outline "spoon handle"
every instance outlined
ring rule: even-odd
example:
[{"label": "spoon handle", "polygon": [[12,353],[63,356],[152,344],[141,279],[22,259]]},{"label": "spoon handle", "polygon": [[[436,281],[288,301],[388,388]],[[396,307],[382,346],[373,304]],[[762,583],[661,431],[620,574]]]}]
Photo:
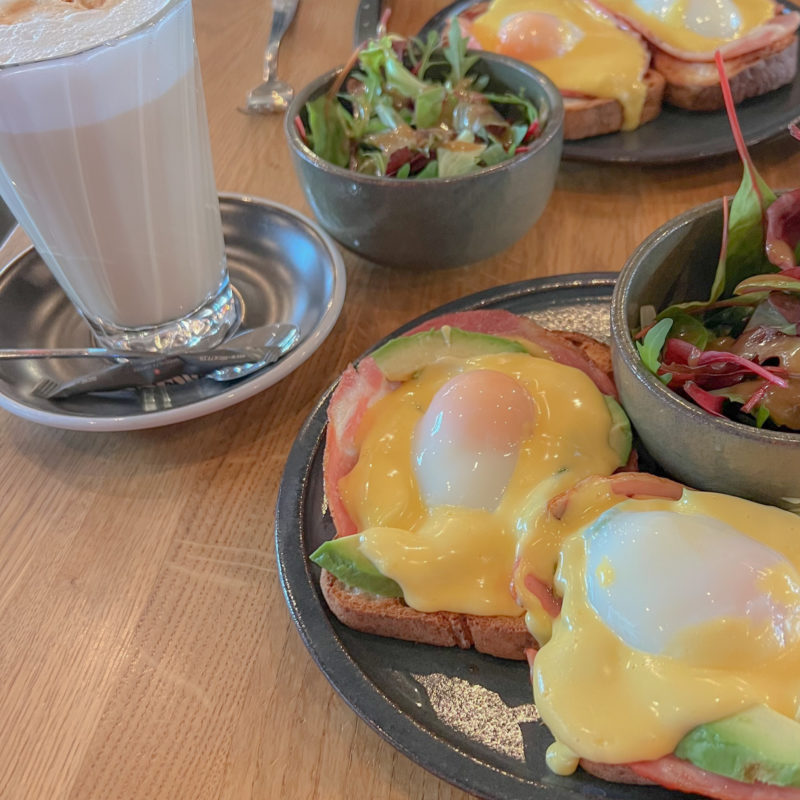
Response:
[{"label": "spoon handle", "polygon": [[102,358],[135,362],[164,360],[177,355],[187,364],[205,364],[223,366],[257,360],[263,352],[264,347],[246,347],[233,349],[217,348],[213,350],[162,355],[157,353],[118,351],[96,347],[87,348],[21,349],[0,349],[0,360],[63,358]]}]

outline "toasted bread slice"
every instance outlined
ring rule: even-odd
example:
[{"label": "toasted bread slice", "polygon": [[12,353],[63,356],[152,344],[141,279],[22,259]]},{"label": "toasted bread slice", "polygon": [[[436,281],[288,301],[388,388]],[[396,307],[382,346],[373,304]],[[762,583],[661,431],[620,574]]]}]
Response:
[{"label": "toasted bread slice", "polygon": [[[579,98],[564,96],[565,117],[564,122],[564,139],[569,140],[576,140],[620,131],[623,123],[623,107],[617,100],[596,98]],[[651,69],[644,76],[647,90],[640,125],[657,118],[661,110],[665,81],[661,74]]]},{"label": "toasted bread slice", "polygon": [[[725,61],[734,102],[765,94],[793,81],[797,70],[797,56],[798,40],[796,35],[792,34],[769,46],[749,54]],[[715,62],[697,62],[683,61],[656,49],[653,60],[653,67],[665,78],[664,100],[672,105],[692,111],[712,111],[724,108],[724,101]]]},{"label": "toasted bread slice", "polygon": [[524,617],[482,616],[444,612],[425,613],[411,608],[400,599],[377,596],[351,589],[324,569],[321,576],[321,590],[330,609],[341,622],[349,627],[363,632],[427,644],[448,647],[472,648],[500,658],[524,661],[526,649],[537,646],[525,625]]}]

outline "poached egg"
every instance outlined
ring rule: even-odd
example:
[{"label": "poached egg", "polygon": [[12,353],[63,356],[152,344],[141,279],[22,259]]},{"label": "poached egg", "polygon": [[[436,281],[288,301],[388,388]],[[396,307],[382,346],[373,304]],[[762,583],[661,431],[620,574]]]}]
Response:
[{"label": "poached egg", "polygon": [[650,62],[650,55],[643,42],[635,33],[621,28],[613,18],[593,5],[582,0],[493,0],[486,12],[471,22],[470,33],[483,49],[507,55],[529,63],[547,75],[565,95],[617,100],[623,107],[624,129],[633,129],[639,125],[647,91],[644,78]]},{"label": "poached egg", "polygon": [[362,419],[356,437],[359,457],[353,469],[339,481],[340,495],[359,532],[359,549],[385,575],[400,584],[406,604],[420,611],[448,611],[473,614],[519,616],[523,613],[510,588],[519,540],[549,497],[591,474],[609,474],[620,465],[620,451],[613,443],[615,424],[605,397],[586,374],[572,367],[525,353],[505,353],[462,358],[445,357],[433,362],[373,404]]},{"label": "poached egg", "polygon": [[548,764],[556,773],[567,774],[576,768],[579,758],[614,764],[653,760],[672,753],[680,740],[692,729],[762,703],[791,718],[800,716],[800,519],[787,512],[725,495],[684,490],[679,499],[629,499],[609,491],[609,482],[597,478],[577,488],[560,519],[546,513],[539,519],[539,535],[551,535],[563,542],[554,585],[562,600],[561,615],[553,622],[552,635],[536,655],[531,669],[536,707],[556,740],[547,753]]}]

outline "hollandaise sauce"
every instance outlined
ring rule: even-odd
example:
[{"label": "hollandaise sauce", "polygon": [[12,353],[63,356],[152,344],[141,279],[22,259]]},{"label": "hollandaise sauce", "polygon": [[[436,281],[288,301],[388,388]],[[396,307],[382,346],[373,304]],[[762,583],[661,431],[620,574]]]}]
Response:
[{"label": "hollandaise sauce", "polygon": [[[342,498],[359,531],[361,552],[402,587],[406,603],[418,610],[520,616],[523,612],[511,592],[511,579],[519,542],[547,499],[591,474],[610,474],[620,464],[620,456],[609,441],[613,423],[605,399],[585,373],[549,360],[521,353],[438,360],[372,406],[362,421],[355,441],[360,455],[354,468],[340,483]],[[547,543],[540,555],[552,579],[558,555],[557,543]]]},{"label": "hollandaise sauce", "polygon": [[618,100],[623,109],[623,129],[633,129],[639,125],[647,91],[644,76],[650,61],[650,55],[641,39],[629,31],[622,30],[613,20],[582,0],[494,0],[484,14],[474,20],[470,32],[483,49],[508,55],[527,62],[546,74],[562,92],[571,95]]},{"label": "hollandaise sauce", "polygon": [[535,702],[542,718],[556,738],[547,760],[553,770],[563,775],[575,769],[579,757],[609,764],[657,759],[673,752],[680,739],[694,728],[762,703],[793,719],[800,713],[800,519],[790,513],[724,495],[685,490],[680,500],[614,498],[599,481],[577,490],[561,520],[550,517],[542,522],[552,536],[564,540],[556,580],[556,591],[564,596],[560,617],[553,623],[551,639],[537,652],[532,669]]}]

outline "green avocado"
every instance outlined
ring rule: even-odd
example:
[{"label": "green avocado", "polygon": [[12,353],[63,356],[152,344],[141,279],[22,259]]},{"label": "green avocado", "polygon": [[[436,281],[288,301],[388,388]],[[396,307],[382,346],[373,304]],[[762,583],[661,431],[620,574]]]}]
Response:
[{"label": "green avocado", "polygon": [[612,426],[609,432],[609,445],[618,453],[620,466],[627,464],[632,447],[632,433],[630,421],[620,404],[611,396],[603,395],[612,419]]},{"label": "green avocado", "polygon": [[310,559],[319,566],[327,570],[349,587],[361,589],[370,593],[390,597],[403,597],[402,588],[393,580],[381,574],[371,561],[359,550],[360,539],[359,535],[349,535],[326,541],[310,555]]},{"label": "green avocado", "polygon": [[444,356],[451,356],[461,358],[496,353],[519,352],[529,352],[522,344],[512,340],[486,334],[471,332],[445,326],[439,329],[435,329],[393,339],[375,351],[372,356],[385,377],[391,381],[400,381],[407,380],[425,366]]},{"label": "green avocado", "polygon": [[675,751],[675,755],[705,770],[740,781],[751,783],[756,781],[781,786],[800,787],[800,722],[777,712],[765,705],[758,705],[731,716],[696,727],[680,741]]}]

